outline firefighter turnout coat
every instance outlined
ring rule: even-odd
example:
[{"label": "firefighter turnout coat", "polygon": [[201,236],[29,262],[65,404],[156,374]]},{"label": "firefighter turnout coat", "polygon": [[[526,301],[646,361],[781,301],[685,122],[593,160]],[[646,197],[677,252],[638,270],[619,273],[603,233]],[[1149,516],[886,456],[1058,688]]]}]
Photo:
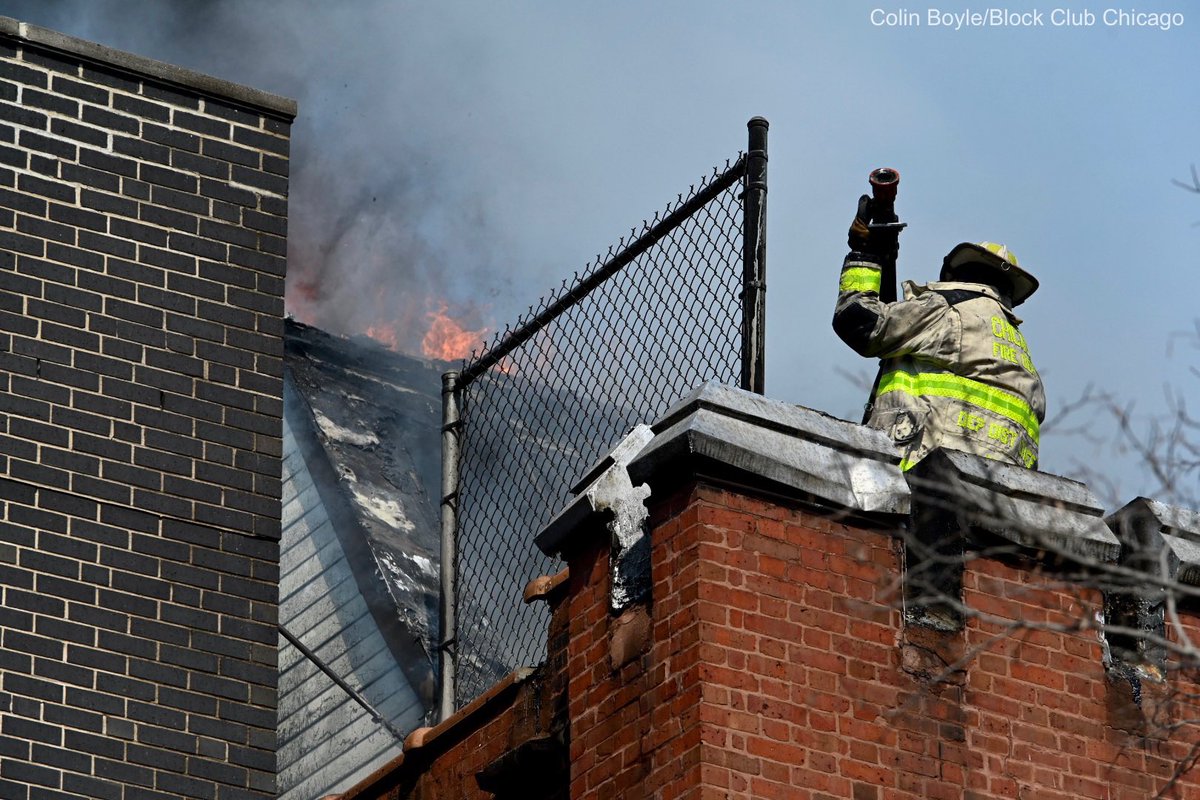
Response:
[{"label": "firefighter turnout coat", "polygon": [[880,267],[853,251],[844,262],[833,326],[840,337],[861,356],[881,358],[880,370],[865,423],[888,433],[902,453],[901,469],[907,470],[936,448],[945,447],[1035,469],[1038,461],[1039,427],[1045,416],[1044,389],[1016,317],[990,285],[961,282],[936,282],[921,286],[905,281],[903,300],[886,304],[879,299]]}]

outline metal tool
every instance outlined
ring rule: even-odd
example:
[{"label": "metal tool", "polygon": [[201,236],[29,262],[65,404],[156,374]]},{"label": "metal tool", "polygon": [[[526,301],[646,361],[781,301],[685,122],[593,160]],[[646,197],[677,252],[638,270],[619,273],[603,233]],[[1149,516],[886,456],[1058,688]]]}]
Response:
[{"label": "metal tool", "polygon": [[[873,231],[877,231],[886,236],[884,230],[898,238],[899,232],[905,228],[907,224],[899,221],[894,209],[894,205],[900,180],[899,171],[891,168],[879,168],[872,171],[869,176],[873,199],[871,219],[867,226]],[[890,248],[881,265],[881,278],[880,299],[885,302],[893,302],[897,299],[896,290],[896,263],[898,246]]]},{"label": "metal tool", "polygon": [[[869,180],[872,190],[871,217],[868,226],[878,237],[891,236],[894,240],[893,246],[886,248],[880,264],[881,270],[880,300],[886,303],[897,301],[896,284],[896,260],[898,252],[898,235],[908,224],[899,221],[893,208],[898,189],[900,177],[898,170],[890,168],[877,168],[870,173]],[[872,411],[872,403],[870,399],[865,407],[862,422],[866,423]],[[878,389],[880,375],[877,375],[869,397],[873,400]]]}]

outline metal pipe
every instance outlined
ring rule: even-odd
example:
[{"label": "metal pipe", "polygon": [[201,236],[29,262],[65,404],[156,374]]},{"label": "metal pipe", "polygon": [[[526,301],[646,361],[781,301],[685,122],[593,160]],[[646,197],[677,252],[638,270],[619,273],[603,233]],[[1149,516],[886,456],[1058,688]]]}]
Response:
[{"label": "metal pipe", "polygon": [[380,714],[359,691],[355,690],[349,683],[337,674],[320,658],[297,637],[281,624],[277,624],[278,631],[311,662],[345,692],[370,715],[375,722],[381,724],[402,744],[405,739],[404,733],[391,724],[391,722]]},{"label": "metal pipe", "polygon": [[459,372],[449,371],[442,376],[443,421],[442,426],[442,494],[440,508],[441,533],[439,618],[440,640],[438,647],[440,688],[439,721],[444,721],[455,712],[457,649],[457,595],[456,591],[458,522],[457,515],[460,455],[460,412],[461,388]]},{"label": "metal pipe", "polygon": [[595,288],[672,232],[681,223],[734,183],[745,174],[744,156],[727,170],[634,241],[593,273],[587,276],[560,298],[520,328],[509,333],[502,343],[466,367],[460,375],[460,385],[464,387],[500,361],[560,315],[583,299]]},{"label": "metal pipe", "polygon": [[748,121],[748,145],[743,206],[743,282],[742,365],[741,388],[761,394],[765,393],[766,198],[767,190],[767,136],[769,124],[765,118],[757,116]]}]

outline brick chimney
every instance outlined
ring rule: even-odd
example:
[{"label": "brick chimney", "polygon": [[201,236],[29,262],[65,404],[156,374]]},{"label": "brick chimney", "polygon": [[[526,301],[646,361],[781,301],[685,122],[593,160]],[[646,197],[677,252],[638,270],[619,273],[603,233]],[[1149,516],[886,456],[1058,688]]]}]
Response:
[{"label": "brick chimney", "polygon": [[[904,476],[890,442],[877,431],[727,387],[707,385],[693,392],[653,426],[653,438],[628,459],[614,457],[536,540],[568,563],[567,572],[529,587],[552,608],[548,662],[535,670],[522,670],[443,724],[410,736],[406,754],[343,798],[471,797],[602,798],[788,798],[874,800],[945,798],[1148,798],[1169,784],[1195,738],[1191,677],[1115,654],[1097,631],[1097,615],[1130,587],[1091,579],[1123,565],[1133,538],[1113,532],[1122,519],[1136,519],[1141,537],[1170,536],[1160,547],[1189,554],[1196,515],[1142,503],[1107,520],[1087,486],[1046,474],[1005,470],[968,455],[941,453],[918,475]],[[646,487],[647,592],[612,591],[630,538],[612,522],[632,518],[624,503],[640,502]],[[1200,636],[1196,608],[1177,605],[1178,630]],[[1175,779],[1178,796],[1200,796],[1200,779],[1189,771]],[[612,479],[610,470],[625,471],[630,481],[607,494],[591,490]],[[909,551],[949,557],[931,571]],[[1175,567],[1187,579],[1195,560]]]}]

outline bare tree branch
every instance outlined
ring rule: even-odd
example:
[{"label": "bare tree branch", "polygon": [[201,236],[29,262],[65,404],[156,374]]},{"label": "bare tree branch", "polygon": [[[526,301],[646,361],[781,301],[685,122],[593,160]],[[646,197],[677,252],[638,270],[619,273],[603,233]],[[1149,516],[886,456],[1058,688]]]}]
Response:
[{"label": "bare tree branch", "polygon": [[1192,181],[1190,184],[1176,179],[1172,179],[1172,183],[1188,191],[1195,193],[1200,194],[1200,174],[1197,170],[1195,164],[1191,164],[1191,175]]}]

